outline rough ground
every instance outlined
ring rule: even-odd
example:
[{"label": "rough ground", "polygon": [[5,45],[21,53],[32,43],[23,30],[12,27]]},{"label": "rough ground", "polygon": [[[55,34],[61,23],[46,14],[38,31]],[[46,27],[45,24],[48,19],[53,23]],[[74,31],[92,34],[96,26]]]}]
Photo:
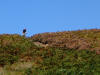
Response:
[{"label": "rough ground", "polygon": [[47,33],[37,34],[31,37],[32,40],[36,42],[36,43],[41,45],[42,46],[43,45],[45,47],[47,45],[51,47],[63,48],[67,48],[68,50],[68,48],[72,49],[85,50],[94,50],[98,53],[96,54],[100,54],[100,29],[93,29],[89,30],[86,30],[72,31],[56,32],[51,33]]}]

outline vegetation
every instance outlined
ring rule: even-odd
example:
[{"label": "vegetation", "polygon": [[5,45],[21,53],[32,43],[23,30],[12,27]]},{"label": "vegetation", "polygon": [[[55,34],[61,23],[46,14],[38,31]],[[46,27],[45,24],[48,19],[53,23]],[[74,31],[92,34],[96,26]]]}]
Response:
[{"label": "vegetation", "polygon": [[[63,32],[49,33],[37,34],[31,37],[32,38],[27,38],[23,36],[16,34],[10,35],[12,34],[6,34],[0,35],[0,75],[99,75],[100,73],[100,63],[99,44],[99,34],[98,36],[100,30],[84,30],[82,31]],[[67,46],[69,44],[72,46],[74,43],[80,47],[76,48],[75,46],[73,47],[71,47]],[[79,48],[85,44],[89,44],[91,46],[89,47],[85,45],[84,48]],[[76,38],[77,43],[81,42],[80,43],[80,45],[73,42],[71,41],[74,40],[75,42],[75,38]],[[81,41],[82,38],[83,39],[87,40],[85,42],[84,44],[81,44],[85,41]],[[42,43],[38,45],[34,43],[37,42]],[[80,36],[80,41],[78,41],[77,41],[78,39]],[[88,35],[86,36],[85,32],[86,33],[87,31]],[[67,43],[66,39],[70,39],[69,40]],[[93,40],[94,38],[95,35],[96,40]],[[48,44],[49,45],[45,47],[46,44]],[[54,45],[54,40],[56,41]],[[68,36],[72,35],[71,37]],[[75,37],[74,37],[74,35],[77,36]],[[64,46],[65,44],[67,45],[65,46]],[[99,47],[98,48],[98,49],[95,48]],[[91,32],[91,37],[90,35]],[[64,41],[65,38],[65,43]],[[87,42],[88,40],[88,43],[86,43]],[[78,34],[76,35],[74,34]],[[91,38],[91,42],[90,40]],[[93,44],[90,44],[91,43]],[[42,44],[44,45],[41,45]]]},{"label": "vegetation", "polygon": [[37,34],[31,37],[32,40],[36,42],[40,42],[46,44],[47,44],[51,47],[64,48],[76,49],[80,50],[84,49],[91,50],[96,50],[96,51],[99,55],[100,51],[100,29],[93,29],[89,30],[85,30],[73,31],[69,31],[59,32],[49,33]]}]

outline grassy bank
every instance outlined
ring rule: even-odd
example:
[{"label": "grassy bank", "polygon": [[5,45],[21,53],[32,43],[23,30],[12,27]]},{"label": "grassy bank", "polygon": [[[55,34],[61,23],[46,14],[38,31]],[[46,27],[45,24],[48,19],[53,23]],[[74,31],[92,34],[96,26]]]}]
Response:
[{"label": "grassy bank", "polygon": [[[92,32],[90,31],[80,31],[68,32],[47,33],[32,36],[31,38],[27,38],[23,36],[16,34],[10,35],[12,34],[6,34],[0,35],[0,75],[99,75],[100,73],[100,54],[97,53],[98,50],[95,49],[100,46],[98,42],[96,42],[98,40],[99,42],[99,35],[96,35],[99,34],[99,30],[94,31],[93,29]],[[94,43],[95,42],[97,43],[93,44],[90,44],[91,47],[87,48],[84,47],[84,44],[81,44],[80,47],[83,45],[83,48],[81,49],[75,47],[77,46],[72,47],[68,47],[66,42],[62,41],[62,37],[67,39],[70,38],[71,45],[73,45],[75,43],[75,45],[79,45],[74,42],[71,41],[72,37],[69,37],[69,33],[70,33],[73,35],[77,33],[76,37],[77,36],[81,38],[80,40],[82,39],[82,37],[86,39],[91,38],[89,39],[93,40],[95,35],[96,38],[96,41],[91,41]],[[55,43],[55,45],[53,44],[55,39],[57,40]],[[76,39],[76,40],[79,44],[80,41],[77,41],[79,39]],[[86,35],[85,32],[89,33],[87,34],[89,35],[85,36]],[[61,37],[61,41],[57,39]],[[45,35],[45,39],[47,41],[44,41],[44,37]],[[87,41],[90,43],[91,43],[90,40]],[[63,44],[66,44],[66,46],[63,46]],[[60,37],[60,33],[63,35],[61,36]],[[53,39],[50,41],[51,37]],[[38,43],[33,43],[35,42],[40,42]],[[91,37],[90,34],[88,34],[91,32]],[[47,38],[46,36],[50,36]],[[75,42],[75,38],[73,39]],[[48,44],[48,46],[44,46]],[[65,34],[66,37],[64,37]],[[84,37],[83,35],[84,33]],[[47,40],[48,38],[49,40]],[[83,41],[81,42],[83,43]],[[86,40],[85,42],[87,42]],[[58,45],[59,43],[59,47]],[[67,34],[68,33],[68,36]],[[66,38],[67,37],[69,38]],[[97,34],[96,33],[97,32]]]}]

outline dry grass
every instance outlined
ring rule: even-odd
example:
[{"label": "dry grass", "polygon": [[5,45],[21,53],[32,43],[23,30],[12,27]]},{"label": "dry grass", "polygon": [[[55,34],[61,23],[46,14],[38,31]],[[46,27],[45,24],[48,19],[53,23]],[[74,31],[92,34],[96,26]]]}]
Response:
[{"label": "dry grass", "polygon": [[39,43],[47,44],[52,47],[53,47],[68,48],[81,50],[85,49],[96,50],[99,55],[100,51],[100,29],[93,29],[89,30],[86,30],[72,31],[56,32],[51,33],[47,33],[37,34],[31,37],[32,40],[36,42],[41,42]]},{"label": "dry grass", "polygon": [[29,68],[30,68],[35,64],[32,62],[19,62],[15,63],[11,65],[6,65],[6,66],[2,68],[1,66],[0,70],[0,75],[24,75],[25,74],[24,71]]}]

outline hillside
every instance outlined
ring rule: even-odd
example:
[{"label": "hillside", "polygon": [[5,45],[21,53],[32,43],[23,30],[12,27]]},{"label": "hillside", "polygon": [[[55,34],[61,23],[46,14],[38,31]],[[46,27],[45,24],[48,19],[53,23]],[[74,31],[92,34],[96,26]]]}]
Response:
[{"label": "hillside", "polygon": [[85,50],[96,50],[97,54],[100,54],[100,29],[92,29],[90,30],[85,30],[71,31],[57,32],[51,33],[47,33],[37,34],[31,37],[32,40],[36,42],[41,42],[39,43],[47,44],[51,47],[63,48],[70,49]]},{"label": "hillside", "polygon": [[94,29],[92,30],[71,31],[67,31],[61,32],[49,33],[37,34],[33,36],[28,38],[17,34],[4,34],[0,35],[0,75],[99,75],[100,73],[100,56],[99,52],[100,46],[99,48],[100,36],[100,30],[96,29]]}]

